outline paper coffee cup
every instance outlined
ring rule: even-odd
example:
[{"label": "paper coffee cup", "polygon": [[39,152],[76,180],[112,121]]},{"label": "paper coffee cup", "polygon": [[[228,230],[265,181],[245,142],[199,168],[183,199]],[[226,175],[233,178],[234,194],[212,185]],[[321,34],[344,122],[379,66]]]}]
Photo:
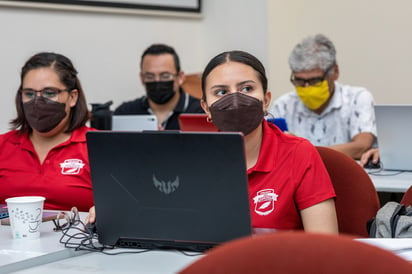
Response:
[{"label": "paper coffee cup", "polygon": [[42,216],[43,208],[45,197],[37,196],[24,196],[18,197],[9,198],[5,200],[7,204],[9,215],[10,222],[13,238],[18,239],[36,239],[40,237],[40,231],[39,229],[42,222]]}]

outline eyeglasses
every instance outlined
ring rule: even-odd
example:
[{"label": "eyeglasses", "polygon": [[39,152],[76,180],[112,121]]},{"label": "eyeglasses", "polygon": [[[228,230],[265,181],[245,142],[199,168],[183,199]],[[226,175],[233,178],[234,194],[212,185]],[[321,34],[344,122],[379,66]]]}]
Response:
[{"label": "eyeglasses", "polygon": [[78,225],[80,222],[80,218],[77,207],[73,207],[70,212],[61,212],[57,215],[56,219],[52,220],[55,226],[54,231],[60,231],[64,229],[67,229],[74,225]]},{"label": "eyeglasses", "polygon": [[307,84],[310,86],[320,86],[325,79],[330,70],[333,66],[326,70],[322,77],[316,77],[307,79],[296,77],[294,76],[293,72],[292,72],[290,80],[294,86],[298,86],[303,87]]},{"label": "eyeglasses", "polygon": [[23,100],[28,101],[34,99],[37,95],[39,92],[41,96],[47,99],[54,100],[56,100],[59,94],[64,91],[69,91],[69,89],[60,89],[53,87],[47,87],[41,90],[36,90],[28,88],[22,89],[20,91],[22,95]]},{"label": "eyeglasses", "polygon": [[142,75],[143,82],[155,82],[158,78],[159,80],[160,81],[169,81],[174,80],[174,78],[178,75],[176,74],[171,73],[167,72],[163,72],[165,73],[162,73],[157,76],[156,74],[150,73],[146,73]]}]

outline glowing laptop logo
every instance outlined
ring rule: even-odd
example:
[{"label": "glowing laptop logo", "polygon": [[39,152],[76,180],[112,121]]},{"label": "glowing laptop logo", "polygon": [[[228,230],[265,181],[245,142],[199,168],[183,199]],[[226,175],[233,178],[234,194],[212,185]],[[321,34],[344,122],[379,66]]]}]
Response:
[{"label": "glowing laptop logo", "polygon": [[156,188],[161,192],[165,194],[169,194],[175,191],[176,191],[179,186],[179,178],[178,175],[174,181],[167,181],[167,182],[160,180],[159,181],[153,173],[153,183]]}]

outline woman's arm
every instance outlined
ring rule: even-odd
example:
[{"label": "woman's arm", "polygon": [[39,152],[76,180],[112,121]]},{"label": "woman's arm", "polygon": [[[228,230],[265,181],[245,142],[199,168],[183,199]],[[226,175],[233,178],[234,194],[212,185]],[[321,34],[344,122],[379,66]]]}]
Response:
[{"label": "woman's arm", "polygon": [[325,233],[338,234],[338,226],[336,213],[334,201],[333,199],[328,199],[305,209],[301,210],[301,215],[304,228],[305,232],[312,232]]}]

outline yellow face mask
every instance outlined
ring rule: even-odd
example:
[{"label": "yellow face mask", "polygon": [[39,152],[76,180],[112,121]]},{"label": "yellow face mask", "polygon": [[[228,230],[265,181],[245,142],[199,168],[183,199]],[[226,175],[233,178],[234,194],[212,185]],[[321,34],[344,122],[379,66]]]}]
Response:
[{"label": "yellow face mask", "polygon": [[329,88],[327,80],[323,80],[320,85],[314,86],[296,86],[295,88],[297,93],[299,97],[302,101],[308,108],[312,110],[316,110],[321,106],[329,99],[330,95]]}]

